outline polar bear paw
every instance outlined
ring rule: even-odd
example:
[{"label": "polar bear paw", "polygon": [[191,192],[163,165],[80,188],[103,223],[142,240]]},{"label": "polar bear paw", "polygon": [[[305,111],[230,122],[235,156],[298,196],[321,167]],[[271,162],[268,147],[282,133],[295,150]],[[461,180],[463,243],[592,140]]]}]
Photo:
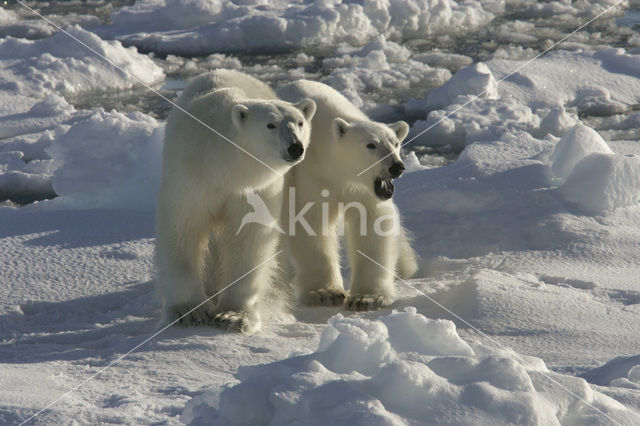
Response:
[{"label": "polar bear paw", "polygon": [[259,325],[255,321],[251,319],[247,313],[234,311],[223,311],[214,316],[213,323],[215,326],[223,330],[233,332],[250,333],[256,330]]},{"label": "polar bear paw", "polygon": [[325,288],[323,289],[311,290],[301,296],[301,302],[308,306],[340,306],[344,304],[345,300],[347,300],[347,294],[343,289],[333,288]]},{"label": "polar bear paw", "polygon": [[387,296],[372,294],[374,295],[365,295],[351,296],[347,299],[346,303],[346,307],[350,310],[355,311],[368,311],[380,309],[389,305],[393,302],[393,299]]},{"label": "polar bear paw", "polygon": [[187,305],[174,306],[168,309],[166,314],[168,322],[172,323],[174,322],[178,325],[185,327],[210,325],[212,323],[214,316],[214,306],[210,303],[206,303],[194,309],[193,306]]}]

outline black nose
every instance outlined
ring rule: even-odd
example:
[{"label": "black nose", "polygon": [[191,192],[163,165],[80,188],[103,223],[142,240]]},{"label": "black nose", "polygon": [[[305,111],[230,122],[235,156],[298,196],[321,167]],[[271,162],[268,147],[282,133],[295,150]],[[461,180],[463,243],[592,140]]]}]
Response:
[{"label": "black nose", "polygon": [[399,161],[397,162],[396,162],[389,168],[389,172],[393,178],[397,178],[398,177],[402,174],[405,169],[405,167],[403,163]]},{"label": "black nose", "polygon": [[303,145],[299,142],[295,142],[290,145],[289,146],[287,150],[288,154],[290,155],[292,159],[296,159],[300,158],[303,154],[304,153],[304,149]]}]

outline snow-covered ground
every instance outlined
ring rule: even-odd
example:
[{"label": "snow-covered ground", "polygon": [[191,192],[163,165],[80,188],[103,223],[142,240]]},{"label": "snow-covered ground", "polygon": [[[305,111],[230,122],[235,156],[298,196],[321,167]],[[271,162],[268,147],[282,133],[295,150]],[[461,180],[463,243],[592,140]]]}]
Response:
[{"label": "snow-covered ground", "polygon": [[[0,423],[33,424],[153,423],[234,424],[640,424],[640,78],[640,2],[624,1],[542,57],[530,60],[617,1],[369,1],[351,2],[140,0],[132,4],[27,3],[95,52],[14,3],[0,11],[0,274]],[[397,284],[401,298],[391,307],[378,312],[352,313],[336,308],[299,308],[274,318],[256,335],[227,334],[211,328],[168,328],[119,361],[120,357],[155,334],[159,310],[153,294],[153,213],[166,115],[171,106],[154,91],[173,100],[188,78],[210,68],[239,68],[276,86],[301,77],[329,83],[379,121],[405,120],[413,124],[405,154],[409,172],[398,181],[396,199],[422,260],[418,277]]]}]

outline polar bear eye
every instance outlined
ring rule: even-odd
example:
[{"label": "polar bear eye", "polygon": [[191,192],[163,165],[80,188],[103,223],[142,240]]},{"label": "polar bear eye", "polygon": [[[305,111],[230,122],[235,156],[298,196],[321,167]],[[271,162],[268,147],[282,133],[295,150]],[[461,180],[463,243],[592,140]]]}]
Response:
[{"label": "polar bear eye", "polygon": [[267,128],[271,129],[275,129],[276,127],[276,125],[272,123],[268,123],[267,126]]},{"label": "polar bear eye", "polygon": [[301,120],[299,123],[298,121],[298,126],[301,127],[303,127],[303,123]]},{"label": "polar bear eye", "polygon": [[372,143],[368,143],[370,144],[367,144],[367,148],[370,149],[374,149],[376,148],[376,144]]}]

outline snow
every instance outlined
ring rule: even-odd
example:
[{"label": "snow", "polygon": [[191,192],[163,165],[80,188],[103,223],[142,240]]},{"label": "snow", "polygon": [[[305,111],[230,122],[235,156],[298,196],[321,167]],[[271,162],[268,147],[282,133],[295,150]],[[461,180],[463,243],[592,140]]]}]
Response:
[{"label": "snow", "polygon": [[92,112],[77,112],[61,97],[50,95],[27,111],[28,120],[16,120],[16,125],[11,127],[12,121],[6,120],[6,134],[17,133],[21,135],[0,141],[0,195],[12,199],[36,199],[43,195],[49,198],[58,195],[56,199],[48,202],[48,206],[79,209],[96,208],[124,208],[153,211],[160,178],[161,151],[164,127],[154,119],[139,112],[123,113],[98,109]]},{"label": "snow", "polygon": [[566,200],[573,203],[586,212],[600,214],[630,205],[637,204],[640,200],[640,156],[615,154],[597,132],[590,128],[580,124],[575,126],[565,134],[555,147],[550,157],[552,172],[561,183],[559,191]]},{"label": "snow", "polygon": [[[53,160],[50,166],[53,176],[52,180],[53,188],[59,197],[48,202],[56,207],[81,209],[94,208],[124,208],[138,210],[153,211],[155,207],[155,199],[159,188],[162,145],[165,129],[156,120],[139,112],[127,113],[96,111],[87,119],[79,121],[57,136],[47,151]],[[97,133],[102,138],[94,138]]]},{"label": "snow", "polygon": [[[148,57],[140,54],[133,48],[124,48],[118,41],[106,41],[76,25],[66,28],[69,33],[97,53],[78,45],[78,41],[60,32],[41,40],[7,37],[0,40],[0,67],[3,71],[0,80],[0,186],[1,197],[24,202],[65,194],[53,204],[88,208],[100,206],[124,206],[116,193],[130,185],[134,194],[127,198],[135,208],[153,209],[155,188],[158,180],[157,161],[161,147],[159,133],[148,148],[143,141],[159,124],[149,117],[139,114],[128,117],[116,112],[107,113],[76,110],[63,96],[129,89],[145,84],[155,84],[164,79],[164,71]],[[127,120],[140,122],[137,126],[146,129],[147,134],[143,135],[127,129]],[[17,16],[16,12],[6,11],[3,16],[12,22]],[[81,164],[80,172],[71,166],[63,167],[61,162]],[[95,114],[104,116],[106,125],[100,126]],[[97,133],[106,136],[110,130],[113,137],[104,139],[94,137]],[[133,148],[128,157],[121,158],[128,145]],[[53,161],[48,149],[55,149],[58,157]],[[98,57],[96,53],[117,65],[118,69]],[[136,194],[141,190],[148,195],[147,199]],[[112,181],[115,186],[105,186],[105,180]],[[135,161],[143,167],[131,168]],[[99,169],[103,172],[96,180],[96,173]],[[85,147],[88,151],[78,150],[79,145]],[[78,124],[88,119],[89,124]],[[128,174],[122,171],[134,169]],[[125,72],[140,80],[129,77]]]},{"label": "snow", "polygon": [[433,66],[437,66],[458,69],[471,64],[474,60],[468,56],[441,52],[430,52],[428,53],[420,53],[413,56],[413,59]]},{"label": "snow", "polygon": [[342,92],[352,103],[361,108],[370,110],[375,108],[376,104],[372,102],[365,102],[358,93],[379,92],[390,91],[397,94],[407,93],[422,88],[429,88],[441,85],[451,77],[451,73],[445,69],[432,67],[424,63],[410,59],[410,52],[405,48],[392,41],[388,41],[383,36],[379,36],[360,49],[343,51],[341,56],[323,60],[323,67],[332,70],[330,74],[322,79],[323,82]]},{"label": "snow", "polygon": [[68,104],[64,98],[55,94],[48,95],[44,99],[40,100],[19,95],[13,96],[2,93],[1,98],[6,101],[11,97],[13,109],[5,109],[3,104],[3,111],[4,115],[0,118],[0,137],[5,138],[27,134],[37,133],[54,127],[59,124],[66,123],[72,120],[76,117],[76,111],[74,107]]},{"label": "snow", "polygon": [[[629,424],[640,421],[640,415],[631,412],[622,404],[590,388],[585,380],[550,372],[540,359],[521,356],[510,351],[473,342],[470,346],[458,336],[453,323],[445,320],[431,320],[418,313],[414,307],[406,307],[402,312],[396,311],[373,320],[358,318],[346,318],[339,314],[331,318],[322,335],[318,349],[312,354],[289,358],[265,366],[241,368],[237,375],[239,383],[195,397],[185,407],[180,420],[188,424],[200,424],[210,422],[229,424],[292,424],[318,421],[342,424],[463,424],[494,423],[501,424],[560,424],[559,419],[570,419],[577,424],[596,420],[599,414],[607,420]],[[585,400],[572,404],[567,396],[567,389]],[[252,401],[252,410],[247,410],[246,401]]]},{"label": "snow", "polygon": [[[104,91],[129,89],[142,83],[149,85],[159,82],[164,78],[164,73],[150,58],[140,54],[133,48],[124,48],[118,41],[104,41],[94,34],[74,25],[65,29],[76,39],[93,49],[97,54],[79,45],[77,41],[63,33],[59,32],[52,36],[41,40],[32,40],[9,37],[0,40],[0,69],[2,73],[0,80],[0,90],[38,98],[41,94],[50,92],[69,94],[91,91],[99,92]],[[113,66],[97,55],[104,57],[119,68]],[[128,74],[134,75],[132,79]]]},{"label": "snow", "polygon": [[[414,117],[426,112],[426,119],[418,120],[413,127],[412,136],[430,127],[429,133],[415,141],[422,144],[443,145],[449,144],[459,147],[474,141],[498,139],[502,135],[519,131],[526,131],[537,136],[549,134],[560,136],[577,122],[577,114],[602,115],[619,114],[629,110],[640,96],[640,86],[637,69],[640,64],[640,56],[628,54],[622,49],[611,48],[595,52],[574,52],[560,51],[552,52],[532,62],[511,60],[495,59],[461,69],[443,86],[431,92],[425,101],[410,101],[405,106]],[[588,74],[588,80],[575,77]]]},{"label": "snow", "polygon": [[[128,6],[42,3],[38,10],[113,62],[173,99],[192,75],[220,67],[243,70],[277,87],[300,77],[330,83],[377,120],[411,122],[411,138],[429,129],[405,147],[406,174],[397,181],[395,199],[421,259],[418,277],[397,284],[399,300],[381,312],[355,313],[338,308],[293,307],[291,311],[269,317],[259,335],[226,334],[212,328],[171,328],[156,335],[160,308],[153,292],[154,209],[167,104],[69,38],[17,6],[0,9],[0,378],[0,424],[21,423],[62,395],[67,395],[30,421],[34,424],[99,423],[132,424],[226,423],[295,424],[640,424],[640,302],[638,246],[640,242],[640,111],[640,62],[637,3],[625,2],[533,63],[528,61],[616,1],[537,1],[369,0],[355,2],[140,0]],[[103,372],[104,368],[150,337],[149,341]]]},{"label": "snow", "polygon": [[495,15],[484,8],[500,11],[503,1],[468,2],[449,0],[418,0],[389,2],[374,0],[357,3],[339,1],[314,3],[279,1],[269,2],[251,1],[241,5],[232,2],[193,0],[144,0],[118,10],[112,15],[113,27],[103,30],[105,36],[115,36],[128,45],[134,45],[148,51],[186,55],[199,55],[223,51],[235,51],[251,49],[279,49],[310,46],[329,46],[344,42],[354,45],[364,45],[380,33],[395,40],[418,38],[428,35],[453,32],[460,28],[471,29],[489,22]]},{"label": "snow", "polygon": [[[4,37],[9,36],[18,38],[37,39],[53,36],[58,30],[55,27],[43,20],[36,17],[30,12],[22,8],[11,10],[10,9],[0,8],[0,37]],[[57,26],[63,28],[72,25],[79,25],[85,28],[95,27],[99,25],[100,21],[98,17],[91,15],[71,13],[67,13],[63,15],[48,14],[46,18]]]},{"label": "snow", "polygon": [[627,157],[622,155],[612,155],[593,153],[581,160],[575,167],[559,190],[566,200],[574,203],[583,210],[590,213],[602,214],[624,206],[637,205],[640,200],[640,156]]},{"label": "snow", "polygon": [[556,145],[553,152],[550,157],[552,164],[552,172],[559,178],[566,179],[573,170],[576,165],[587,156],[592,153],[613,154],[613,152],[599,134],[592,129],[586,126],[578,124],[565,133],[561,139]]},{"label": "snow", "polygon": [[635,384],[639,383],[640,364],[640,356],[633,356],[629,357],[618,357],[610,361],[604,365],[582,374],[592,383],[606,386],[616,381],[615,386],[631,387],[635,389]]},{"label": "snow", "polygon": [[462,69],[458,72],[442,86],[430,92],[426,101],[426,106],[434,109],[452,104],[458,96],[467,95],[475,95],[481,98],[490,99],[498,99],[497,84],[493,75],[485,63],[478,63]]}]

